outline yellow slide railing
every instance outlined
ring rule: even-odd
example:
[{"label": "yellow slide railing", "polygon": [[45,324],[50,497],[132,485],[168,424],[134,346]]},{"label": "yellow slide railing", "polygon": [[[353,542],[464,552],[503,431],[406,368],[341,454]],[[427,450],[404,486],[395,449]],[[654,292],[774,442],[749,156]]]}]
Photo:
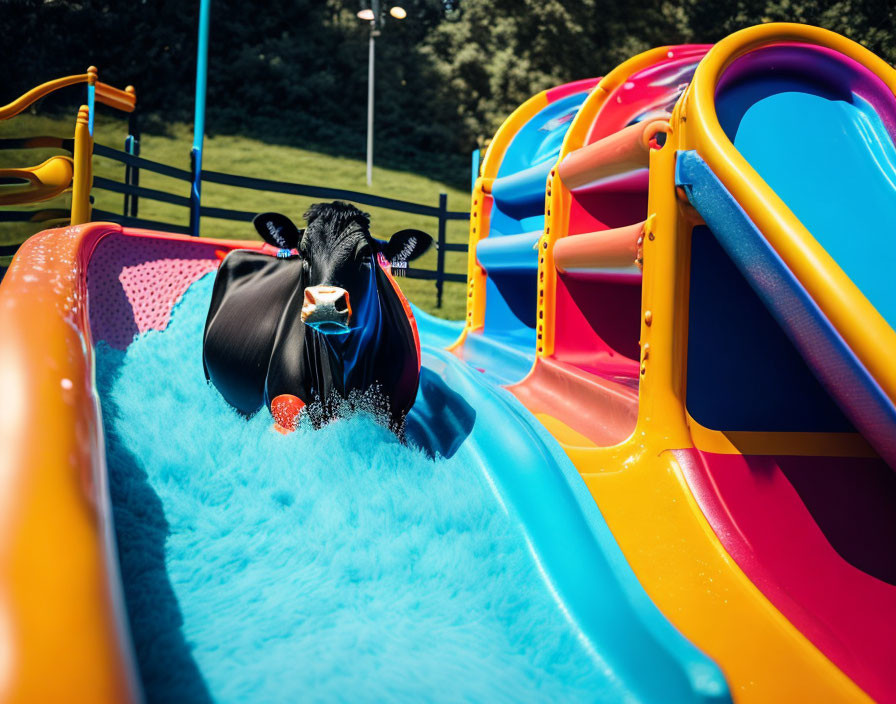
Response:
[{"label": "yellow slide railing", "polygon": [[[91,209],[89,200],[92,183],[92,168],[93,136],[91,132],[89,106],[81,105],[75,127],[73,157],[53,156],[37,166],[0,169],[0,206],[16,205],[40,202],[51,199],[71,189],[72,197],[71,224],[80,224],[89,221]],[[13,118],[42,98],[53,92],[69,86],[85,83],[93,93],[96,101],[126,113],[133,112],[136,106],[135,89],[131,86],[121,90],[99,81],[97,69],[91,65],[85,73],[63,77],[39,85],[8,104],[0,108],[0,121]]]},{"label": "yellow slide railing", "polygon": [[55,156],[34,167],[0,169],[0,205],[13,205],[48,200],[61,194],[69,187],[74,171],[73,159],[62,156]]}]

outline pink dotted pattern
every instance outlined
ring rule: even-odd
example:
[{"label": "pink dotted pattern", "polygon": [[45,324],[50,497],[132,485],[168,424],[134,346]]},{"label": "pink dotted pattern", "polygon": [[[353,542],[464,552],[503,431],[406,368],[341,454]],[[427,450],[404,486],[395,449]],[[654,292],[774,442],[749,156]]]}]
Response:
[{"label": "pink dotted pattern", "polygon": [[219,244],[187,241],[115,233],[100,240],[89,261],[87,280],[90,323],[94,342],[101,340],[118,349],[125,349],[137,334],[153,329],[164,330],[167,326],[174,306],[189,286],[206,273],[216,269],[227,249]]}]

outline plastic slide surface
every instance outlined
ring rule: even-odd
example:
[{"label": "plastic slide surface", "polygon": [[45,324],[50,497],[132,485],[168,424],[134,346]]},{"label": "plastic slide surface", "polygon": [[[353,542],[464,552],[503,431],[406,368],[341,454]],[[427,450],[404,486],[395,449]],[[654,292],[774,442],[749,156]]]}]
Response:
[{"label": "plastic slide surface", "polygon": [[[638,347],[642,278],[636,258],[647,210],[649,146],[641,141],[650,126],[664,123],[709,47],[705,45],[660,46],[631,58],[607,74],[579,110],[561,148],[556,173],[549,182],[548,217],[541,245],[538,297],[537,359],[529,375],[510,389],[545,423],[568,437],[583,437],[602,445],[617,444],[632,434],[637,417]],[[564,269],[558,264],[562,247],[597,254]],[[612,240],[628,243],[609,265],[598,249]]]},{"label": "plastic slide surface", "polygon": [[[844,58],[830,50],[854,45],[839,37],[818,48],[796,47],[826,33],[803,27],[770,25],[735,34],[716,46],[698,63],[683,60],[679,77],[693,79],[674,106],[664,146],[649,151],[649,198],[644,202],[644,173],[630,173],[627,146],[616,153],[584,138],[576,124],[599,124],[599,98],[593,92],[573,123],[547,201],[550,216],[543,241],[536,366],[527,378],[509,388],[557,439],[582,475],[620,547],[651,599],[681,632],[719,664],[739,701],[893,701],[893,649],[887,645],[893,621],[896,485],[882,457],[893,434],[883,397],[892,365],[876,364],[875,352],[886,352],[892,329],[864,298],[876,280],[862,272],[854,293],[839,299],[835,272],[811,248],[817,242],[764,182],[738,153],[737,139],[768,159],[770,171],[796,169],[797,175],[784,183],[819,191],[834,174],[818,163],[817,174],[802,175],[801,153],[872,174],[889,174],[890,150],[883,141],[891,119],[892,70],[866,53]],[[799,125],[796,91],[841,102],[811,127]],[[640,219],[642,236],[637,242],[644,273],[613,271],[617,253]],[[625,88],[652,57],[649,52],[609,73]],[[800,276],[797,256],[781,266],[795,233],[804,235],[800,253],[816,273]],[[857,133],[866,136],[863,148],[881,167],[855,164]],[[863,194],[864,206],[887,218],[888,206]],[[563,158],[586,161],[593,154],[594,180],[581,163],[569,170]],[[779,140],[777,120],[789,115],[795,126]],[[604,177],[614,158],[624,167],[621,179]],[[709,131],[707,105],[718,111],[720,128]],[[863,189],[887,191],[876,175]],[[599,137],[614,137],[623,126],[609,126]],[[852,315],[834,315],[847,298]],[[870,384],[851,360],[863,361]],[[821,156],[829,143],[839,154]],[[586,244],[565,243],[581,234]],[[619,192],[600,199],[600,189]]]},{"label": "plastic slide surface", "polygon": [[481,194],[474,205],[474,220],[478,214],[481,225],[471,238],[471,254],[483,274],[477,292],[482,320],[455,348],[456,354],[502,383],[518,381],[528,372],[533,362],[536,334],[536,289],[538,258],[536,247],[544,228],[544,206],[546,182],[558,156],[565,135],[583,102],[599,80],[588,79],[564,85],[537,94],[521,106],[504,124],[490,146],[482,165],[482,175],[475,186]]},{"label": "plastic slide surface", "polygon": [[[546,430],[511,394],[492,383],[489,377],[458,361],[456,356],[437,348],[444,339],[431,319],[418,320],[424,353],[424,373],[436,374],[475,410],[475,423],[468,439],[491,477],[504,507],[518,516],[547,579],[552,583],[559,607],[581,630],[581,638],[593,645],[596,657],[626,689],[625,696],[640,701],[728,700],[727,684],[717,667],[679,635],[653,605],[635,578],[574,466]],[[427,429],[435,433],[443,423],[444,401],[421,394],[412,414],[432,418]]]},{"label": "plastic slide surface", "polygon": [[[831,391],[846,414],[892,465],[896,465],[896,409],[893,398],[850,348],[842,327],[838,330],[811,295],[813,278],[835,278],[827,273],[840,269],[892,330],[896,321],[896,299],[892,273],[896,262],[896,241],[888,234],[896,228],[896,151],[893,144],[896,125],[896,101],[886,85],[865,69],[833,53],[806,47],[762,51],[768,61],[779,60],[778,71],[727,90],[723,84],[717,102],[721,125],[741,155],[808,231],[807,246],[819,248],[830,258],[802,280],[784,264],[777,267],[781,279],[790,279],[786,294],[773,304],[791,338],[798,341],[811,366]],[[763,57],[757,56],[730,72],[749,75]],[[862,317],[858,315],[846,323],[861,337]],[[802,311],[803,319],[782,312],[789,306]]]},{"label": "plastic slide surface", "polygon": [[[17,304],[5,308],[4,360],[15,362],[22,347],[39,340],[49,354],[62,349],[49,384],[53,394],[66,390],[58,403],[80,409],[81,424],[67,435],[61,432],[71,417],[59,414],[60,453],[79,445],[76,467],[53,456],[13,453],[34,460],[28,467],[64,487],[71,472],[92,478],[92,493],[86,494],[76,484],[46,496],[46,490],[22,496],[24,516],[54,506],[56,533],[68,536],[67,583],[108,583],[115,597],[43,601],[38,608],[96,623],[76,661],[91,664],[91,672],[63,667],[54,681],[34,676],[56,656],[51,632],[34,641],[27,630],[13,645],[18,661],[32,664],[13,685],[33,699],[77,683],[87,698],[92,691],[102,700],[110,684],[131,680],[131,691],[118,691],[114,698],[123,702],[139,691],[130,666],[133,656],[121,601],[101,429],[98,423],[96,390],[91,383],[92,346],[85,341],[102,341],[113,348],[126,350],[135,333],[166,329],[176,302],[194,282],[214,269],[226,251],[245,243],[205,240],[128,230],[102,223],[42,233],[26,243],[4,283],[0,295],[12,294]],[[424,359],[420,392],[407,432],[419,445],[448,456],[460,451],[469,461],[469,470],[483,471],[494,494],[494,512],[505,512],[522,533],[542,584],[526,589],[546,590],[556,607],[556,618],[568,624],[593,667],[596,698],[653,702],[729,700],[727,683],[716,665],[681,636],[654,606],[634,576],[573,465],[540,423],[508,392],[443,348],[457,332],[457,326],[419,313]],[[6,418],[12,428],[48,429],[38,420],[50,404],[42,376],[35,374],[20,392],[36,402],[21,405],[18,416]],[[27,598],[59,582],[56,575],[25,570],[12,583],[15,611],[23,617],[39,606]],[[42,545],[42,529],[25,522],[10,533],[10,540],[24,548]],[[151,294],[144,286],[149,279],[166,283]],[[49,271],[42,266],[46,252],[54,253]],[[191,612],[183,605],[185,622],[190,623]],[[85,446],[76,431],[92,438]],[[44,321],[39,327],[27,322],[36,318]]]},{"label": "plastic slide surface", "polygon": [[[739,179],[729,170],[708,165],[719,153],[709,148],[679,152],[675,179],[706,224],[693,229],[687,406],[696,426],[752,434],[759,446],[741,458],[697,443],[698,451],[678,453],[702,506],[728,549],[752,580],[805,635],[877,701],[894,701],[892,627],[896,618],[896,524],[891,511],[896,499],[896,453],[896,409],[889,379],[875,372],[874,357],[865,351],[873,340],[884,351],[895,321],[893,272],[896,250],[891,234],[896,226],[896,99],[884,78],[894,81],[891,68],[879,74],[827,44],[764,47],[734,61],[721,76],[714,95],[715,114],[731,148],[751,169]],[[731,193],[739,183],[774,195],[760,204],[738,199]],[[852,313],[839,319],[829,301],[839,296]],[[719,385],[742,404],[725,403]],[[712,295],[725,281],[725,299]],[[880,457],[859,442],[857,430]],[[695,123],[708,121],[709,115],[697,112]],[[786,227],[793,233],[789,244],[782,235]],[[798,433],[808,440],[798,447]]]},{"label": "plastic slide surface", "polygon": [[[490,383],[484,375],[459,362],[452,354],[426,346],[427,332],[424,325],[421,336],[425,351],[424,368],[442,379],[446,387],[458,392],[475,411],[477,419],[467,442],[471,443],[494,483],[502,505],[517,516],[558,601],[558,607],[576,624],[581,639],[594,649],[595,667],[604,668],[622,686],[623,697],[641,701],[724,701],[728,699],[727,686],[718,668],[677,633],[649,600],[631,572],[571,462],[537,420],[508,393]],[[421,395],[414,413],[426,415],[429,402],[443,407],[441,401]],[[439,411],[433,407],[431,432],[439,427]]]}]

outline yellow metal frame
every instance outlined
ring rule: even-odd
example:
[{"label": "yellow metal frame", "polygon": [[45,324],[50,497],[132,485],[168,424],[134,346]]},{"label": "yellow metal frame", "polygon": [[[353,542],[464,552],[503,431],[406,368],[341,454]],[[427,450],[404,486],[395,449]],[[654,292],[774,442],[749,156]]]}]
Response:
[{"label": "yellow metal frame", "polygon": [[96,68],[91,65],[86,73],[68,76],[46,82],[30,90],[5,106],[0,106],[0,120],[6,120],[16,116],[38,100],[53,92],[69,86],[84,83],[96,86],[96,101],[125,112],[132,112],[136,106],[136,96],[133,86],[128,86],[123,90],[117,89],[107,84],[98,81],[98,73]]},{"label": "yellow metal frame", "polygon": [[[536,326],[537,343],[536,352],[537,357],[550,357],[554,351],[556,319],[555,315],[557,274],[553,254],[554,243],[560,238],[568,235],[569,209],[571,201],[571,193],[558,176],[556,166],[551,172],[547,183],[545,213],[545,231],[539,243]],[[557,163],[563,162],[567,155],[585,145],[597,117],[612,92],[626,81],[632,75],[652,66],[666,57],[672,47],[664,46],[648,50],[628,59],[604,76],[581,106],[563,140]]]},{"label": "yellow metal frame", "polygon": [[93,140],[88,128],[89,116],[88,106],[84,105],[79,109],[74,134],[74,171],[72,179],[72,201],[71,224],[77,225],[89,222],[91,215],[90,193],[92,188],[92,166]]},{"label": "yellow metal frame", "polygon": [[[815,42],[842,51],[882,75],[892,76],[892,70],[860,47],[826,31],[791,25],[770,25],[736,33],[714,47],[701,63],[691,85],[675,108],[666,145],[650,154],[650,189],[647,219],[653,238],[644,238],[641,336],[641,376],[637,427],[629,439],[613,447],[597,447],[556,418],[543,414],[539,417],[564,448],[580,472],[637,577],[655,603],[685,636],[719,664],[727,678],[736,701],[763,702],[818,701],[870,701],[866,694],[791,624],[748,578],[723,547],[697,503],[673,450],[692,448],[696,439],[707,450],[726,452],[826,452],[856,457],[872,454],[864,440],[854,434],[826,435],[822,447],[816,434],[719,433],[698,427],[685,410],[690,233],[695,223],[694,210],[679,200],[674,185],[675,151],[695,148],[751,213],[771,209],[760,226],[775,246],[787,250],[800,223],[786,218],[785,208],[768,188],[752,196],[757,177],[723,136],[712,108],[713,90],[722,72],[735,58],[762,45],[787,41]],[[551,254],[555,240],[565,235],[570,196],[555,174],[549,184],[539,270],[539,357],[553,353],[555,272]],[[614,70],[584,104],[565,139],[560,158],[582,145],[611,88],[664,55],[665,47],[637,56]],[[893,349],[888,342],[878,349]]]},{"label": "yellow metal frame", "polygon": [[[72,159],[65,157],[54,157],[38,166],[21,169],[0,169],[2,176],[27,178],[29,185],[0,188],[0,205],[21,204],[38,202],[52,198],[72,188],[71,225],[87,223],[91,217],[90,193],[93,181],[92,170],[93,138],[88,128],[89,116],[88,106],[83,105],[79,108],[74,135],[74,151]],[[129,114],[136,108],[136,96],[133,85],[121,90],[99,81],[96,67],[90,66],[85,74],[77,74],[49,81],[34,88],[10,103],[0,108],[0,120],[12,119],[38,100],[55,91],[73,85],[84,83],[95,88],[95,101]]]}]

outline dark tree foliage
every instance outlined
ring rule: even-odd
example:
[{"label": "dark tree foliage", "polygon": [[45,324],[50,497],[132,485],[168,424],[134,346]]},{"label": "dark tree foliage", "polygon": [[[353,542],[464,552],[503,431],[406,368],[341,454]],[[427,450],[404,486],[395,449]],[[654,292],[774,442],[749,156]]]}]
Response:
[{"label": "dark tree foliage", "polygon": [[[896,59],[896,2],[884,0],[643,0],[638,3],[615,0],[402,0],[409,17],[401,22],[387,17],[376,45],[376,163],[417,171],[464,184],[468,153],[489,138],[506,115],[536,91],[570,80],[599,75],[635,53],[660,44],[715,41],[740,28],[767,21],[798,21],[830,28],[860,42],[891,62]],[[207,125],[210,132],[234,132],[356,157],[365,151],[368,26],[355,16],[366,0],[269,0],[263,4],[232,0],[213,0]],[[135,84],[146,123],[160,127],[172,120],[192,119],[198,1],[163,0],[0,0],[0,36],[4,37],[2,103],[40,82],[97,65],[102,79],[116,85]],[[296,180],[323,181],[326,175],[300,174]]]},{"label": "dark tree foliage", "polygon": [[567,81],[604,74],[629,57],[654,46],[687,42],[712,43],[739,29],[756,24],[777,21],[801,22],[829,28],[865,45],[892,63],[896,58],[896,2],[889,0],[647,0],[636,2],[613,0],[463,0],[429,36],[422,49],[442,77],[442,84],[455,98],[455,115],[464,140],[488,140],[507,114],[534,92]]}]

